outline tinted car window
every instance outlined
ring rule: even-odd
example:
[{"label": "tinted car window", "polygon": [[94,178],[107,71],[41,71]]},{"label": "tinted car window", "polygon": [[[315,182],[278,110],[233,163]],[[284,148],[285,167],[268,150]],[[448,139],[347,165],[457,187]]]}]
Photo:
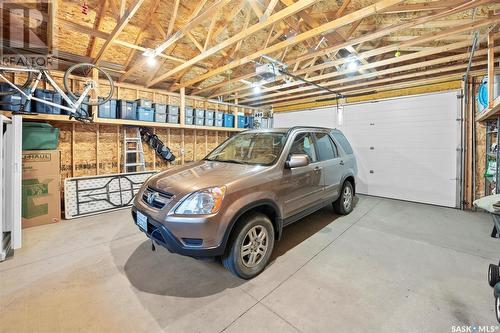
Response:
[{"label": "tinted car window", "polygon": [[343,149],[347,154],[352,154],[353,152],[352,148],[350,144],[344,135],[340,132],[336,131],[332,131],[331,133]]},{"label": "tinted car window", "polygon": [[317,157],[314,142],[312,139],[311,133],[300,133],[296,135],[296,136],[293,142],[292,146],[290,150],[290,154],[305,154],[309,156],[310,162],[317,162]]},{"label": "tinted car window", "polygon": [[319,160],[322,161],[333,159],[338,156],[336,147],[335,146],[330,137],[327,133],[315,133],[317,149],[318,150]]}]

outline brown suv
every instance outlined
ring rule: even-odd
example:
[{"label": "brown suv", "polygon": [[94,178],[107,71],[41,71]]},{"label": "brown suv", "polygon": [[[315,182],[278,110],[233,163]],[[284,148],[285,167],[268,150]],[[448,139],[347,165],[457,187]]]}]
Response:
[{"label": "brown suv", "polygon": [[277,129],[245,131],[228,139],[201,161],[167,170],[151,177],[143,186],[135,199],[132,214],[137,225],[154,243],[164,246],[171,252],[194,257],[221,257],[225,267],[238,276],[248,279],[262,272],[269,260],[276,239],[280,238],[284,227],[331,203],[338,214],[348,214],[352,211],[355,191],[356,163],[351,147],[343,134],[335,129],[304,127],[295,127],[288,129]]}]

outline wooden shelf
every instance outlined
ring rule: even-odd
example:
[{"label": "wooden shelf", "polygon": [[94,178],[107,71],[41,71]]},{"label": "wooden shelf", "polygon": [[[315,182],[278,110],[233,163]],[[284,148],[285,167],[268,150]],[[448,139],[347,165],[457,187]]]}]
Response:
[{"label": "wooden shelf", "polygon": [[[221,127],[207,126],[183,125],[180,124],[165,123],[142,121],[123,119],[98,118],[94,123],[98,124],[119,125],[162,128],[173,128],[182,129],[203,130],[216,131],[237,132],[241,132],[249,129]],[[69,119],[69,115],[64,115],[42,114],[40,113],[36,115],[21,115],[25,119],[52,121],[63,122],[72,122],[79,123],[75,119]],[[3,115],[10,117],[12,113],[9,111],[1,111]]]},{"label": "wooden shelf", "polygon": [[490,120],[495,117],[500,116],[500,97],[498,97],[494,100],[492,108],[488,108],[484,110],[480,113],[476,114],[476,121],[480,122]]}]

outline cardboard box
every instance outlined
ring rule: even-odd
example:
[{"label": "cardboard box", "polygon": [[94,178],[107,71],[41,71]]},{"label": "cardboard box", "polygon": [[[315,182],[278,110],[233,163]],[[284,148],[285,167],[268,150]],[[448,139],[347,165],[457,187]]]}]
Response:
[{"label": "cardboard box", "polygon": [[56,150],[33,150],[22,152],[22,226],[23,228],[59,222],[61,217],[60,198],[60,152]]}]

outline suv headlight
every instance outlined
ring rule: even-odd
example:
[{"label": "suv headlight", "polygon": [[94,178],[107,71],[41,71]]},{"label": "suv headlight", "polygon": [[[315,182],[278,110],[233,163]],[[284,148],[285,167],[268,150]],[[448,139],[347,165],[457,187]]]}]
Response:
[{"label": "suv headlight", "polygon": [[193,193],[186,198],[182,202],[175,211],[176,214],[182,214],[203,215],[217,213],[222,205],[222,201],[224,197],[226,189],[226,186],[222,186],[220,187],[216,187],[204,189]]}]

